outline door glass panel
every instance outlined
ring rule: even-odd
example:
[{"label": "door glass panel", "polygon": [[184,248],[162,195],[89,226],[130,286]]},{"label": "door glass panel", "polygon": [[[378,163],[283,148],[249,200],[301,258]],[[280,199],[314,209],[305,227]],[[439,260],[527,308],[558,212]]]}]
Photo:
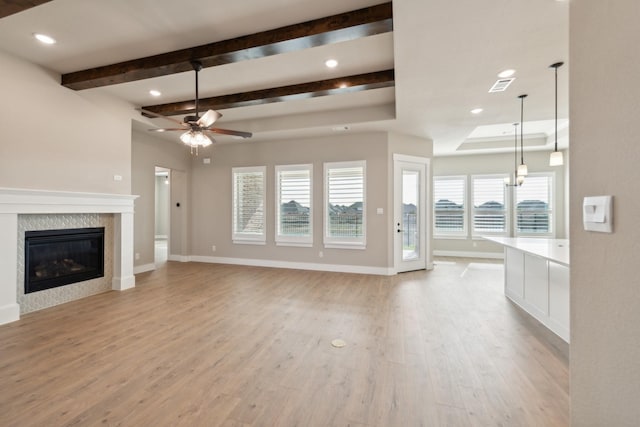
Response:
[{"label": "door glass panel", "polygon": [[403,261],[408,261],[418,259],[420,255],[420,239],[419,220],[419,194],[420,172],[413,170],[402,170],[402,206],[403,216],[402,257]]}]

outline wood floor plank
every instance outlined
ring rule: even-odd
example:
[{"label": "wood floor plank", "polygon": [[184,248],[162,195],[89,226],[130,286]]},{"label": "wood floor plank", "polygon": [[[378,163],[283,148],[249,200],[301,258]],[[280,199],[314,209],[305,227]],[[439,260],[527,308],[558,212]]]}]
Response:
[{"label": "wood floor plank", "polygon": [[[569,426],[569,389],[567,360],[539,335],[502,294],[503,271],[501,263],[451,259],[429,271],[412,272],[390,277],[191,263],[168,263],[157,270],[137,276],[136,288],[123,292],[110,292],[25,315],[20,321],[0,327],[0,426],[38,426],[146,425],[163,426],[523,426]],[[338,337],[347,343],[343,348],[334,348],[330,342]]]}]

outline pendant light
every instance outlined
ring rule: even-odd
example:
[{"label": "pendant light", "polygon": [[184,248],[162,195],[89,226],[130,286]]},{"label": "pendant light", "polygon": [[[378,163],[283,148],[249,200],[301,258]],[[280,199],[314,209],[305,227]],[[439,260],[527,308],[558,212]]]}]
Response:
[{"label": "pendant light", "polygon": [[523,153],[524,155],[523,146],[523,111],[524,99],[529,95],[524,94],[519,96],[521,103],[520,131],[521,135],[520,134],[521,154],[521,163],[517,169],[517,177],[523,177],[522,182],[524,177],[528,175],[528,170],[527,166],[524,161]]},{"label": "pendant light", "polygon": [[549,166],[559,166],[563,165],[563,153],[558,150],[558,141],[557,143],[558,135],[558,72],[558,68],[562,66],[564,62],[558,62],[549,66],[549,68],[554,68],[555,74],[555,129],[554,133],[555,139],[555,146],[554,150],[550,155]]},{"label": "pendant light", "polygon": [[510,184],[510,178],[505,178],[505,185],[508,186],[513,186],[513,187],[522,185],[525,177],[517,175],[518,169],[518,135],[517,128],[520,123],[513,123],[514,129],[514,176],[515,180],[516,180],[514,184]]}]

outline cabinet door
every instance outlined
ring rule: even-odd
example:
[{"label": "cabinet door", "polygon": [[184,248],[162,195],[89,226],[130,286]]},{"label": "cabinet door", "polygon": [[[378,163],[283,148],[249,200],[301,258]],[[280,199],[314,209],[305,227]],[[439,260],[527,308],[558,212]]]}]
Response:
[{"label": "cabinet door", "polygon": [[570,328],[570,272],[569,267],[550,262],[549,265],[550,299],[550,310],[549,314],[550,318],[565,330],[567,335]]},{"label": "cabinet door", "polygon": [[525,291],[524,299],[533,309],[537,310],[539,315],[548,316],[549,310],[548,274],[548,263],[546,259],[541,258],[527,254],[525,254]]},{"label": "cabinet door", "polygon": [[524,255],[521,251],[506,247],[505,248],[505,293],[512,297],[516,297],[521,300],[524,296]]}]

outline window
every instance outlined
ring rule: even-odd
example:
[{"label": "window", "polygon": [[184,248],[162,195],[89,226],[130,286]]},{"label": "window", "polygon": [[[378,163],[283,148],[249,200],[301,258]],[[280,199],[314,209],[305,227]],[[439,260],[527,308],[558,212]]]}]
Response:
[{"label": "window", "polygon": [[509,175],[504,174],[500,175],[477,175],[471,177],[472,183],[472,203],[473,207],[472,220],[472,230],[474,236],[485,234],[507,234],[508,228],[506,205],[506,192],[505,179]]},{"label": "window", "polygon": [[233,233],[232,238],[234,243],[265,244],[265,217],[264,213],[265,199],[265,183],[266,167],[240,167],[232,169],[233,179],[233,222],[232,227]]},{"label": "window", "polygon": [[325,247],[364,249],[365,245],[365,227],[366,223],[365,206],[365,160],[355,162],[325,163],[324,167],[325,181],[325,207],[324,240]]},{"label": "window", "polygon": [[442,236],[451,237],[455,236],[464,237],[467,235],[467,230],[465,218],[466,176],[449,176],[445,177],[434,177],[433,185],[434,187],[434,215],[435,221],[434,232],[434,236]]},{"label": "window", "polygon": [[553,231],[552,224],[552,202],[553,174],[548,173],[546,174],[530,174],[526,177],[522,186],[516,188],[516,235],[551,235]]},{"label": "window", "polygon": [[276,232],[275,239],[277,245],[289,245],[312,246],[312,165],[291,165],[289,166],[276,166]]}]

